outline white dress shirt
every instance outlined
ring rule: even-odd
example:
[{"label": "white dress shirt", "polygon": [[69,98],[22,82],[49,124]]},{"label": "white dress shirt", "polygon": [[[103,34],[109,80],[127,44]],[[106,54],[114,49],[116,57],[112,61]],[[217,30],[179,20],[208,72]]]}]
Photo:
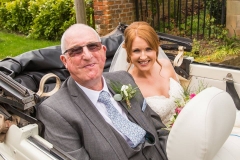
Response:
[{"label": "white dress shirt", "polygon": [[104,77],[102,77],[103,81],[103,89],[100,91],[97,91],[89,89],[83,86],[82,86],[76,82],[77,85],[81,88],[91,101],[95,107],[96,107],[99,112],[103,117],[107,123],[108,123],[124,138],[131,147],[133,144],[130,139],[129,139],[119,131],[115,127],[112,122],[108,115],[106,108],[106,106],[102,103],[98,102],[99,95],[101,92],[102,91],[104,91],[108,92],[111,98],[110,99],[112,103],[114,106],[118,111],[124,118],[128,119],[128,116],[127,118],[126,114],[114,99],[109,91],[105,80]]}]

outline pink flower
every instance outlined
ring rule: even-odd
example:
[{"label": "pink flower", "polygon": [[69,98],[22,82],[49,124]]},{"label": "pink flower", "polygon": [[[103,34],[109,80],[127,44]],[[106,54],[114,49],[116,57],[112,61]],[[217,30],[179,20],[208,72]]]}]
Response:
[{"label": "pink flower", "polygon": [[175,113],[179,114],[181,112],[182,108],[178,107],[175,109]]},{"label": "pink flower", "polygon": [[191,99],[197,95],[195,93],[191,93],[193,94],[190,94],[190,99]]}]

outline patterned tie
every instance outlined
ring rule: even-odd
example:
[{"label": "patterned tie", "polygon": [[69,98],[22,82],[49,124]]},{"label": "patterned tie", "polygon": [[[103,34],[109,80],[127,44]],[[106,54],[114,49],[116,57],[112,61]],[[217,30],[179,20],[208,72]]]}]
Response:
[{"label": "patterned tie", "polygon": [[136,147],[143,139],[146,133],[146,131],[136,124],[123,117],[113,105],[110,99],[108,92],[104,91],[102,91],[99,96],[99,97],[98,101],[104,104],[105,104],[108,114],[109,117],[114,125],[119,131],[130,139],[134,145],[133,147]]}]

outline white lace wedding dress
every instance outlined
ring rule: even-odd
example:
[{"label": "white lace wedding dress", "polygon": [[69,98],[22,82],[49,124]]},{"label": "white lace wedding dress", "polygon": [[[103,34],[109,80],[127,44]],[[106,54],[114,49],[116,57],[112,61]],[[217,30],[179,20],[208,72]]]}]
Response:
[{"label": "white lace wedding dress", "polygon": [[[162,121],[166,126],[170,121],[171,116],[173,115],[175,111],[176,105],[174,101],[178,99],[182,99],[183,92],[183,88],[181,86],[178,82],[171,78],[170,79],[170,85],[169,96],[168,98],[164,96],[154,96],[145,98],[147,103],[160,117]],[[122,49],[122,44],[121,44],[115,54],[111,64],[109,72],[117,71],[120,70],[124,70],[126,71],[129,65],[126,60],[127,58],[127,54],[125,49],[123,47]],[[159,49],[158,59],[165,58],[163,59],[168,59],[168,58],[160,46]]]},{"label": "white lace wedding dress", "polygon": [[164,96],[157,96],[147,97],[145,98],[147,103],[151,108],[154,111],[159,115],[162,121],[167,127],[168,123],[169,125],[170,119],[175,112],[176,105],[175,102],[177,99],[182,100],[183,90],[182,86],[175,80],[171,78],[170,79],[170,85],[169,96],[168,98]]}]

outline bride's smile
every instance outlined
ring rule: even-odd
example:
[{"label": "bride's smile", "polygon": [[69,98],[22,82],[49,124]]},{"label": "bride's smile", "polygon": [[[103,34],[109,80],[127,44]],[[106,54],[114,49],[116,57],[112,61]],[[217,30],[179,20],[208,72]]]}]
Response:
[{"label": "bride's smile", "polygon": [[132,49],[131,58],[132,64],[140,70],[147,70],[151,69],[151,68],[155,62],[157,57],[156,56],[156,51],[152,49],[144,39],[137,36],[133,41],[132,45]]},{"label": "bride's smile", "polygon": [[138,62],[142,65],[147,65],[150,61],[151,60],[147,60],[145,61],[140,61]]}]

